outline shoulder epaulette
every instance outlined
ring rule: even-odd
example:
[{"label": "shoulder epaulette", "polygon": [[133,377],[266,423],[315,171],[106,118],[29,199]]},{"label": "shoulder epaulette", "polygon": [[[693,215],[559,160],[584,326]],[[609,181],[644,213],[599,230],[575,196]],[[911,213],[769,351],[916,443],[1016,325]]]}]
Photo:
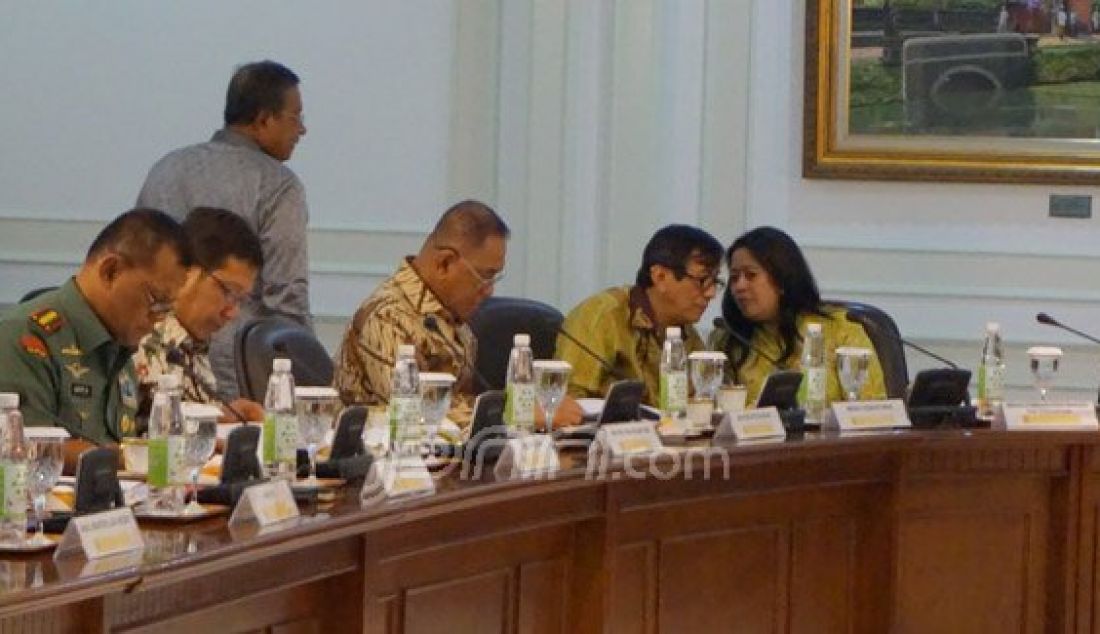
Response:
[{"label": "shoulder epaulette", "polygon": [[40,328],[47,335],[52,334],[60,330],[64,325],[64,321],[61,315],[54,309],[50,308],[46,308],[33,313],[29,316],[29,320]]}]

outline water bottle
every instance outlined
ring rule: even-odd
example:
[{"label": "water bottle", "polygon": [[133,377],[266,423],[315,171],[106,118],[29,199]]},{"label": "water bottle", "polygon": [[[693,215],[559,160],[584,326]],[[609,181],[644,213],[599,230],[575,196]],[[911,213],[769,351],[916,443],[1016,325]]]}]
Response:
[{"label": "water bottle", "polygon": [[0,497],[3,501],[0,523],[0,541],[19,544],[23,543],[25,538],[28,510],[27,481],[28,463],[27,451],[23,433],[23,421],[19,408],[19,395],[14,393],[0,393],[0,424],[3,428],[2,441],[0,448]]},{"label": "water bottle", "polygon": [[659,405],[663,415],[669,418],[678,419],[686,416],[688,395],[687,358],[679,327],[667,327],[660,362],[660,386]]},{"label": "water bottle", "polygon": [[273,362],[273,370],[269,378],[264,404],[265,412],[263,427],[263,464],[268,477],[294,479],[297,463],[298,429],[294,395],[294,383],[291,360],[286,358],[275,358]]},{"label": "water bottle", "polygon": [[150,497],[155,505],[164,505],[171,509],[177,509],[176,491],[172,488],[186,482],[185,445],[182,408],[182,392],[179,375],[172,373],[159,375],[149,416],[148,465],[147,481],[150,488]]},{"label": "water bottle", "polygon": [[515,334],[513,341],[513,347],[510,353],[506,375],[506,397],[504,419],[511,430],[521,433],[530,433],[534,432],[536,390],[534,382],[533,365],[533,355],[530,345],[530,338],[528,334]]},{"label": "water bottle", "polygon": [[992,417],[1003,402],[1003,391],[1005,368],[1003,353],[1003,346],[999,330],[999,323],[989,321],[986,325],[986,333],[982,351],[981,361],[978,370],[977,387],[979,416],[986,418]]},{"label": "water bottle", "polygon": [[803,373],[803,380],[799,396],[804,409],[806,422],[813,424],[821,424],[827,404],[827,375],[823,337],[821,323],[811,323],[807,325],[801,360],[801,369]]},{"label": "water bottle", "polygon": [[424,440],[423,425],[419,379],[419,374],[414,345],[403,344],[398,346],[398,352],[392,376],[391,393],[389,409],[390,419],[390,452],[392,456],[403,457],[418,456]]}]

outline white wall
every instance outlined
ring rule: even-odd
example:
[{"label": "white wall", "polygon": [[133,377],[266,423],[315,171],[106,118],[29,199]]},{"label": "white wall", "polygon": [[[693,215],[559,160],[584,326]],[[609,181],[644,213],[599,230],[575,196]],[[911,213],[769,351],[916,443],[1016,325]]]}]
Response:
[{"label": "white wall", "polygon": [[[826,295],[862,299],[881,306],[892,313],[903,333],[971,368],[976,364],[985,320],[1000,321],[1008,343],[1009,380],[1017,394],[1026,392],[1029,381],[1024,350],[1031,345],[1054,343],[1063,346],[1069,356],[1060,383],[1084,398],[1094,398],[1100,373],[1098,349],[1034,321],[1035,312],[1045,311],[1082,330],[1100,332],[1100,221],[1049,218],[1046,213],[1049,193],[1100,194],[1095,188],[1077,187],[807,180],[800,176],[805,2],[801,0],[758,1],[754,3],[750,121],[747,152],[751,159],[749,198],[750,224],[773,223],[788,229],[805,248]],[[910,366],[927,367],[936,363],[910,354]]]},{"label": "white wall", "polygon": [[514,228],[506,280],[498,292],[540,298],[565,309],[598,288],[632,279],[641,247],[655,229],[671,221],[701,224],[726,243],[747,227],[770,223],[787,229],[805,246],[826,296],[870,300],[893,313],[905,334],[972,366],[983,321],[1000,320],[1009,340],[1016,389],[1027,383],[1021,351],[1032,343],[1062,343],[1070,353],[1067,382],[1084,394],[1100,377],[1092,350],[1033,323],[1033,312],[1044,309],[1087,330],[1097,323],[1097,222],[1046,218],[1046,196],[1052,192],[1095,193],[1083,188],[803,180],[800,174],[804,0],[395,0],[302,3],[259,1],[164,3],[118,0],[111,3],[8,3],[0,28],[0,79],[8,91],[0,126],[0,303],[13,301],[27,288],[63,279],[101,223],[131,204],[150,163],[171,148],[205,139],[218,126],[226,82],[234,64],[267,56],[284,62],[301,74],[309,132],[290,163],[306,183],[311,206],[312,294],[323,338],[331,344],[351,311],[403,254],[414,250],[443,207],[465,196],[479,197],[496,206]]}]

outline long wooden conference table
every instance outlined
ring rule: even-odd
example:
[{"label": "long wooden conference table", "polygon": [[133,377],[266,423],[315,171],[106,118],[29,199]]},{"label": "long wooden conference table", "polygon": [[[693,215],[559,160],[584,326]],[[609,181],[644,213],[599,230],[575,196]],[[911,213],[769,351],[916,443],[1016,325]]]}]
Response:
[{"label": "long wooden conference table", "polygon": [[1100,435],[1093,433],[1018,433],[947,430],[846,436],[812,434],[782,443],[723,447],[692,446],[594,473],[583,453],[564,456],[566,469],[550,480],[496,481],[489,473],[463,478],[457,470],[440,476],[438,494],[361,508],[357,490],[347,491],[331,509],[303,508],[303,521],[267,534],[234,534],[222,518],[184,525],[142,525],[147,547],[141,559],[112,570],[92,565],[57,565],[49,555],[0,558],[0,632],[598,632],[1082,632],[1099,630]]}]

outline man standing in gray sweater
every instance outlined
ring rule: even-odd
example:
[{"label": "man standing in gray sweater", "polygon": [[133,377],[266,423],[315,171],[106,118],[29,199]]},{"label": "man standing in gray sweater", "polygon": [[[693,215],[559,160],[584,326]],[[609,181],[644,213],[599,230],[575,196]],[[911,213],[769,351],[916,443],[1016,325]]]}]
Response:
[{"label": "man standing in gray sweater", "polygon": [[210,141],[177,149],[159,160],[151,169],[138,198],[138,205],[162,210],[182,221],[194,207],[213,207],[231,210],[244,218],[260,238],[265,262],[249,298],[242,303],[239,317],[212,336],[209,356],[222,398],[237,398],[233,342],[235,333],[244,322],[253,317],[283,316],[311,328],[308,291],[307,207],[303,185],[295,173],[283,163],[289,159],[300,137],[306,134],[298,76],[288,68],[273,61],[261,61],[240,66],[231,78],[227,92],[223,128],[217,131]]}]

